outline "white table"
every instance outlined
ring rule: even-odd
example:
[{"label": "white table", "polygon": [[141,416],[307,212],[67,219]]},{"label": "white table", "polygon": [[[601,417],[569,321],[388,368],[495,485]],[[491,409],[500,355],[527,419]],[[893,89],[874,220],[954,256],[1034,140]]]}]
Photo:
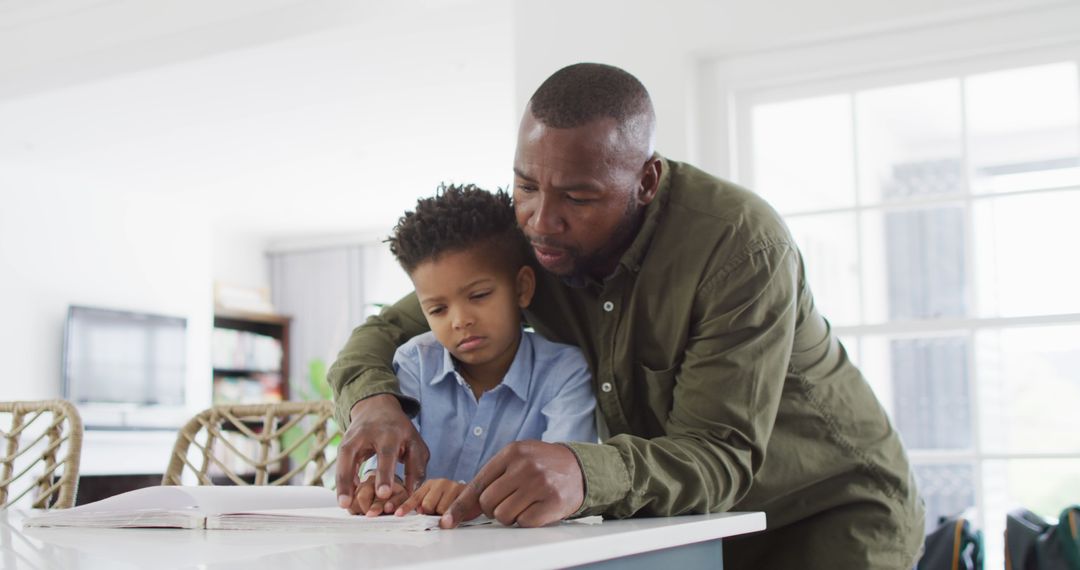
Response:
[{"label": "white table", "polygon": [[218,531],[163,529],[120,529],[22,528],[23,511],[0,511],[0,569],[9,570],[65,568],[75,570],[118,570],[139,568],[221,570],[336,569],[340,568],[465,569],[503,568],[519,570],[587,565],[594,568],[719,568],[722,564],[722,538],[765,529],[765,513],[734,513],[607,521],[594,525],[566,523],[535,529],[482,526],[447,531],[405,532],[344,532]]}]

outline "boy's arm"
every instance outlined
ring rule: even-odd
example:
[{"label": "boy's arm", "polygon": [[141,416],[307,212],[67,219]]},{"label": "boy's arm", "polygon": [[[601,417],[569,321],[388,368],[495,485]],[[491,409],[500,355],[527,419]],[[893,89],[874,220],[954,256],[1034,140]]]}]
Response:
[{"label": "boy's arm", "polygon": [[417,401],[401,395],[399,383],[391,367],[391,360],[398,346],[428,328],[414,293],[410,294],[378,315],[370,318],[354,331],[328,373],[328,381],[333,389],[338,423],[345,430],[339,450],[336,468],[336,479],[339,505],[352,511],[356,510],[354,498],[360,466],[368,457],[377,456],[382,460],[375,477],[376,495],[382,499],[390,499],[394,465],[399,459],[405,463],[406,489],[411,493],[419,480],[423,479],[429,451],[406,414],[414,415],[418,409]]},{"label": "boy's arm", "polygon": [[564,359],[568,366],[551,371],[546,381],[554,381],[561,378],[566,378],[553,398],[544,404],[541,411],[546,420],[546,427],[541,439],[545,442],[563,442],[576,441],[594,443],[598,442],[595,415],[595,399],[591,384],[591,376],[586,361],[579,351],[575,350],[567,353],[574,356]]}]

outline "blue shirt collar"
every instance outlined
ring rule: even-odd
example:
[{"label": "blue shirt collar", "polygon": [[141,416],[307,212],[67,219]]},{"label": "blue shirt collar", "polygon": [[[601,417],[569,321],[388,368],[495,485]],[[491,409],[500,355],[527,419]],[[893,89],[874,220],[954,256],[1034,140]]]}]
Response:
[{"label": "blue shirt collar", "polygon": [[[531,335],[522,330],[518,349],[510,366],[500,385],[504,385],[522,401],[526,401],[528,396],[534,359],[533,343]],[[434,386],[448,378],[453,378],[462,384],[466,381],[458,374],[452,354],[446,348],[442,347],[443,357],[439,369],[432,375],[429,385]]]}]

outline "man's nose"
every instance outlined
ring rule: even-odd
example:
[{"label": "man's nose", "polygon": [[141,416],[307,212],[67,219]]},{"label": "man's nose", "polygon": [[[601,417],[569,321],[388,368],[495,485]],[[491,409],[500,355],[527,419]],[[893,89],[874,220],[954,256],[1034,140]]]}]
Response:
[{"label": "man's nose", "polygon": [[560,233],[565,227],[565,223],[562,217],[560,209],[557,203],[557,198],[545,196],[543,192],[537,192],[538,196],[534,201],[535,207],[529,220],[529,224],[536,233],[543,235]]}]

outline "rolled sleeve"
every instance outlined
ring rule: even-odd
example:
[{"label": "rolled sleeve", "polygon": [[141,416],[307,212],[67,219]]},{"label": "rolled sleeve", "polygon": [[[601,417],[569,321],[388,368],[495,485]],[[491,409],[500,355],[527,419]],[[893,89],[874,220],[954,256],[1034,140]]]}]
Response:
[{"label": "rolled sleeve", "polygon": [[587,516],[604,513],[611,506],[623,501],[631,490],[631,480],[629,471],[618,449],[610,445],[575,442],[562,443],[573,452],[583,473],[585,489],[583,503],[573,517]]}]

